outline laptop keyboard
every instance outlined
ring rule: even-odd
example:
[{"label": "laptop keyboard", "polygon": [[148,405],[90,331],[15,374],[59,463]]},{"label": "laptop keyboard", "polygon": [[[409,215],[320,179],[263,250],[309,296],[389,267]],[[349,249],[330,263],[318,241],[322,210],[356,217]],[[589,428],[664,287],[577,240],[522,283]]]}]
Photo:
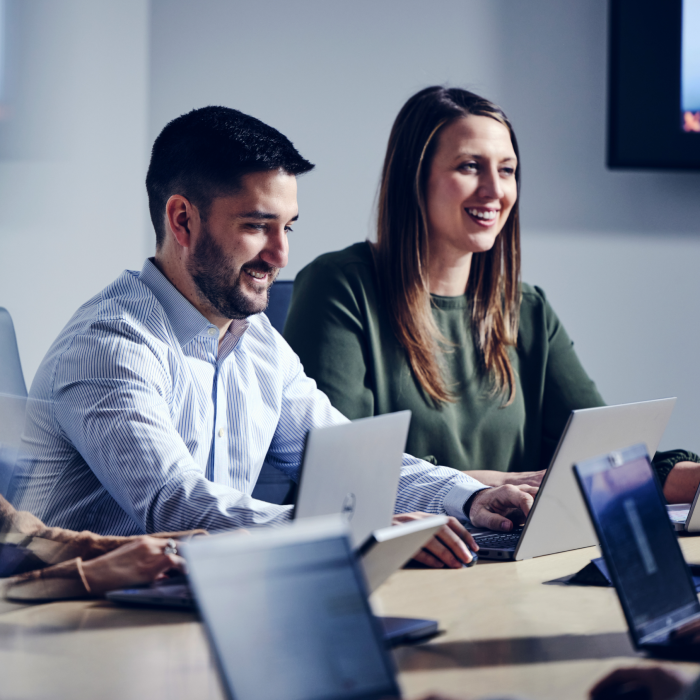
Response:
[{"label": "laptop keyboard", "polygon": [[516,547],[519,540],[522,530],[515,533],[498,533],[482,535],[477,537],[476,540],[480,548],[487,548],[492,547],[497,548]]}]

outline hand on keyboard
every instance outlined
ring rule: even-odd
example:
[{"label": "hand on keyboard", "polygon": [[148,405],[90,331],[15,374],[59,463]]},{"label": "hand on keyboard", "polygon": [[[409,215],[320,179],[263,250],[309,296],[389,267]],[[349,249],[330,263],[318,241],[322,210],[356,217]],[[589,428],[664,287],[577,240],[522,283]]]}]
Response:
[{"label": "hand on keyboard", "polygon": [[514,523],[521,524],[527,518],[538,489],[531,486],[521,486],[505,485],[498,487],[485,489],[477,493],[473,498],[468,516],[472,523],[478,527],[484,527],[494,530],[506,532],[513,531]]}]

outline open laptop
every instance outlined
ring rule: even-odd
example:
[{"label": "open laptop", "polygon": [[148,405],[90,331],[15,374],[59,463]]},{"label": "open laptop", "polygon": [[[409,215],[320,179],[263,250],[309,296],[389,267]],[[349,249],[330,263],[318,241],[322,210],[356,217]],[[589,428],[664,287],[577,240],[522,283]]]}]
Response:
[{"label": "open laptop", "polygon": [[[447,516],[438,515],[374,531],[355,554],[364,573],[368,593],[373,593],[389,576],[400,568],[448,522]],[[141,607],[161,607],[188,610],[196,609],[196,601],[186,575],[178,575],[149,585],[111,591],[106,594],[106,599],[119,604]],[[439,630],[436,620],[396,617],[381,617],[380,621],[386,644],[395,645],[417,641],[433,635]],[[0,551],[0,569],[2,569],[2,551]]]},{"label": "open laptop", "polygon": [[479,558],[495,560],[521,560],[595,545],[597,540],[570,468],[574,463],[637,443],[645,443],[650,453],[654,454],[671,415],[676,399],[669,398],[644,402],[585,409],[572,411],[549,467],[544,477],[529,516],[521,529],[511,533],[478,532],[473,534],[479,546]]},{"label": "open laptop", "polygon": [[308,519],[284,528],[254,532],[248,537],[234,533],[194,539],[183,547],[198,604],[218,667],[225,695],[232,700],[376,700],[401,697],[392,660],[384,646],[381,627],[370,608],[362,574],[358,568],[348,536],[347,526],[338,516],[331,518]]},{"label": "open laptop", "polygon": [[353,545],[359,547],[373,531],[391,524],[411,415],[410,410],[361,419],[335,426],[311,429],[307,435],[299,481],[299,489],[293,517],[297,519],[342,513],[349,523]]},{"label": "open laptop", "polygon": [[632,642],[637,649],[668,658],[700,658],[700,647],[674,643],[672,632],[687,622],[700,618],[700,606],[693,581],[668,518],[661,489],[650,462],[645,445],[641,444],[576,464],[573,471],[597,534],[601,550],[626,618]]},{"label": "open laptop", "polygon": [[699,485],[693,500],[692,504],[668,504],[666,507],[671,523],[676,531],[684,531],[690,533],[696,533],[700,532],[700,506],[698,508],[700,491],[700,485]]}]

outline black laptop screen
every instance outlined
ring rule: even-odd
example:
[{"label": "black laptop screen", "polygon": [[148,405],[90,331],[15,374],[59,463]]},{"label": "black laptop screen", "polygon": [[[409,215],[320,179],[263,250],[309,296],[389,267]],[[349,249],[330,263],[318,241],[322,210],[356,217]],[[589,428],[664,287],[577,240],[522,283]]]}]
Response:
[{"label": "black laptop screen", "polygon": [[617,591],[631,627],[640,638],[670,626],[698,611],[697,597],[644,448],[637,447],[618,453],[618,460],[608,457],[588,461],[578,466],[580,482],[585,492],[591,514],[594,519],[606,562],[616,584]]},{"label": "black laptop screen", "polygon": [[366,700],[398,696],[394,674],[366,600],[347,537],[335,537],[229,553],[223,548],[220,556],[188,558],[199,606],[204,615],[230,695],[238,700]]}]

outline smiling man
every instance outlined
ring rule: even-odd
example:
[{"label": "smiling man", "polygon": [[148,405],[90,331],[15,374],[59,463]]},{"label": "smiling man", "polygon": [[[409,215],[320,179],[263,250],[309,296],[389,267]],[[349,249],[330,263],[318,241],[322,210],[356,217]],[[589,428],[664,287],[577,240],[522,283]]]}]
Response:
[{"label": "smiling man", "polygon": [[[288,234],[298,216],[296,177],[314,168],[281,133],[251,117],[224,107],[209,107],[188,113],[167,125],[155,142],[146,182],[157,253],[137,272],[128,271],[79,309],[50,349],[32,385],[26,441],[31,458],[16,475],[14,504],[55,526],[119,535],[199,528],[218,530],[286,522],[291,508],[254,500],[251,495],[264,461],[296,479],[307,430],[347,421],[304,373],[298,358],[262,313],[267,305],[269,288],[281,268],[287,264]],[[486,504],[485,517],[504,520],[498,513],[530,509],[531,495],[513,487],[493,489],[483,498],[483,484],[460,473],[405,456],[397,501],[397,512],[421,511],[461,516],[464,504],[475,494]],[[470,559],[463,542],[474,543],[454,519],[450,531],[431,544],[431,551],[450,566]]]}]

